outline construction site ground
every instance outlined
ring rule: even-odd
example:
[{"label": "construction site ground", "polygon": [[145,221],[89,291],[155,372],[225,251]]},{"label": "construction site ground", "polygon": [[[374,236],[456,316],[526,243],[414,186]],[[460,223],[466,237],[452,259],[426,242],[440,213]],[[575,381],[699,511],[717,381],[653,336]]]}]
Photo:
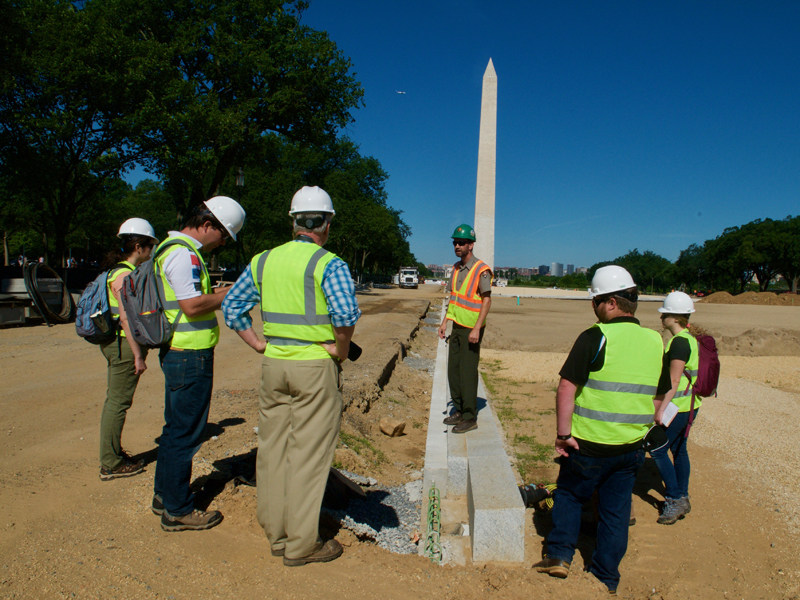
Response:
[{"label": "construction site ground", "polygon": [[[567,581],[536,574],[529,566],[541,556],[549,515],[528,510],[525,565],[437,566],[420,556],[392,554],[327,521],[323,526],[346,546],[344,556],[331,563],[288,569],[274,556],[255,518],[255,489],[229,483],[238,466],[253,460],[256,436],[260,358],[223,325],[215,360],[215,388],[205,443],[195,458],[194,483],[200,506],[221,510],[226,518],[220,526],[205,532],[165,533],[149,509],[163,409],[163,381],[156,355],[150,356],[122,436],[126,451],[148,461],[144,475],[102,483],[98,478],[97,437],[106,382],[105,362],[99,349],[76,337],[73,325],[0,329],[0,432],[7,442],[0,447],[0,503],[5,517],[0,525],[0,598],[33,598],[460,598],[607,597],[604,586],[581,570],[592,550],[591,526],[588,522]],[[694,319],[718,339],[723,367],[719,397],[706,400],[690,439],[692,513],[671,527],[655,524],[663,489],[650,459],[642,471],[633,494],[637,523],[630,531],[629,551],[622,563],[621,598],[668,600],[683,598],[800,598],[797,559],[800,541],[800,469],[795,458],[800,394],[800,306],[698,304]],[[417,290],[374,289],[358,295],[363,314],[354,339],[365,349],[359,362],[345,364],[346,413],[334,465],[391,485],[417,479],[423,466],[432,365],[436,346],[435,324],[423,321],[429,303],[444,298],[437,286],[422,286]],[[482,353],[482,369],[516,470],[524,483],[553,481],[554,390],[559,370],[575,337],[595,320],[589,302],[577,300],[495,298]],[[405,435],[391,439],[379,433],[378,422],[388,416],[406,421]],[[644,326],[659,329],[657,303],[641,303],[639,315]]]}]

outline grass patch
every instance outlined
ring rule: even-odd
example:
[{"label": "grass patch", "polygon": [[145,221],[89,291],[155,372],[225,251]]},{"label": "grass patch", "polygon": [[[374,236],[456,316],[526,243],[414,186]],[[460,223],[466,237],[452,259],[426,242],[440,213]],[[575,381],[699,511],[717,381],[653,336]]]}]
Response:
[{"label": "grass patch", "polygon": [[515,451],[515,455],[519,472],[522,479],[526,481],[528,476],[536,469],[552,461],[555,452],[552,446],[539,443],[534,436],[515,434],[513,444],[520,451]]},{"label": "grass patch", "polygon": [[353,435],[340,431],[340,443],[349,448],[359,455],[366,459],[371,458],[365,453],[368,451],[372,455],[371,459],[373,463],[377,465],[387,462],[386,454],[374,446],[370,440]]},{"label": "grass patch", "polygon": [[412,426],[415,429],[421,429],[423,426],[424,425],[420,422],[413,421]]},{"label": "grass patch", "polygon": [[401,406],[407,406],[407,401],[399,400],[391,396],[389,396],[385,399],[390,402]]},{"label": "grass patch", "polygon": [[524,421],[531,420],[527,418],[522,416],[511,406],[511,402],[507,403],[509,404],[504,405],[498,410],[497,414],[498,418],[502,421],[509,421],[513,420]]}]

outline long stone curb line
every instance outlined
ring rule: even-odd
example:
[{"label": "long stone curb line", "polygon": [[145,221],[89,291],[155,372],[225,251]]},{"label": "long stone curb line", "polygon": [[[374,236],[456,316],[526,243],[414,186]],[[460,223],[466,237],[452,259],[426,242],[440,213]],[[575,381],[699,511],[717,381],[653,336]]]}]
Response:
[{"label": "long stone curb line", "polygon": [[[501,561],[506,562],[524,562],[524,527],[525,511],[502,439],[502,432],[493,413],[483,381],[479,380],[479,400],[478,429],[462,435],[448,433],[448,428],[441,423],[446,415],[449,395],[447,379],[447,347],[444,341],[439,339],[430,405],[423,484],[423,505],[426,504],[428,492],[434,481],[443,498],[466,496],[473,562]],[[427,507],[423,506],[423,515],[427,513]]]}]

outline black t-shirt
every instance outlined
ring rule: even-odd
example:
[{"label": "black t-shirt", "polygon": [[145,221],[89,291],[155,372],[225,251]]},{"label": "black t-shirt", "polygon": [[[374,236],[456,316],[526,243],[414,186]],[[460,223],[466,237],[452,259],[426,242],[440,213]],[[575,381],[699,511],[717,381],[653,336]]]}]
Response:
[{"label": "black t-shirt", "polygon": [[[593,327],[580,334],[558,375],[574,384],[580,388],[588,381],[590,373],[600,371],[604,365],[605,353],[605,338],[601,329],[597,327]],[[620,455],[641,448],[641,441],[623,445],[612,445],[593,442],[576,438],[578,442],[583,455],[600,457]],[[665,374],[663,367],[657,388],[657,395],[666,394],[671,388],[671,382],[668,368]],[[631,323],[640,324],[637,318],[631,317],[618,317],[612,320],[607,324],[622,323]]]},{"label": "black t-shirt", "polygon": [[665,375],[669,378],[670,368],[670,362],[673,360],[678,360],[688,364],[689,359],[691,356],[691,347],[688,339],[684,337],[677,337],[672,340],[671,346],[664,356],[662,370],[662,379]]}]

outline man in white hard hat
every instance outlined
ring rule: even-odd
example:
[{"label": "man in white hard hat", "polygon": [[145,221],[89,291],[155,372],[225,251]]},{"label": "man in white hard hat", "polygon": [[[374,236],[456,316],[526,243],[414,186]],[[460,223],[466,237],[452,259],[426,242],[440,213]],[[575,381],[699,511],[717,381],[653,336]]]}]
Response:
[{"label": "man in white hard hat", "polygon": [[643,439],[654,420],[654,415],[670,386],[669,377],[662,377],[662,340],[657,332],[642,327],[634,316],[638,300],[637,287],[629,273],[619,265],[599,268],[592,279],[592,306],[598,322],[579,336],[560,372],[561,379],[557,391],[557,433],[555,444],[561,463],[552,515],[554,527],[547,539],[546,558],[532,566],[539,572],[562,578],[567,577],[580,530],[582,507],[597,489],[599,516],[596,547],[589,570],[614,593],[621,577],[618,568],[627,548],[631,495],[637,472],[644,460]]},{"label": "man in white hard hat", "polygon": [[[318,187],[304,187],[294,195],[290,212],[293,222],[294,240],[255,256],[224,301],[222,307],[226,324],[257,352],[263,353],[257,469],[258,500],[257,517],[270,543],[272,556],[282,556],[286,567],[334,560],[342,554],[342,547],[336,539],[323,541],[319,534],[319,516],[323,497],[338,438],[343,407],[340,363],[348,356],[351,338],[360,314],[349,269],[345,262],[323,248],[329,236],[331,220],[335,213],[330,196]],[[266,345],[253,330],[249,312],[256,304],[260,304]]]},{"label": "man in white hard hat", "polygon": [[[156,250],[154,262],[163,284],[165,313],[171,322],[177,323],[170,347],[162,348],[159,358],[165,379],[165,421],[159,443],[152,507],[153,512],[161,516],[161,526],[165,531],[206,530],[222,522],[222,514],[218,511],[203,511],[194,507],[194,495],[190,489],[192,458],[202,444],[202,434],[207,422],[213,383],[214,348],[219,341],[219,329],[215,314],[229,288],[212,289],[208,270],[200,251],[209,252],[225,244],[228,238],[235,240],[244,222],[246,212],[234,199],[217,195],[193,210],[181,231],[170,231],[167,239]],[[182,244],[165,245],[168,240],[182,240]]]}]

